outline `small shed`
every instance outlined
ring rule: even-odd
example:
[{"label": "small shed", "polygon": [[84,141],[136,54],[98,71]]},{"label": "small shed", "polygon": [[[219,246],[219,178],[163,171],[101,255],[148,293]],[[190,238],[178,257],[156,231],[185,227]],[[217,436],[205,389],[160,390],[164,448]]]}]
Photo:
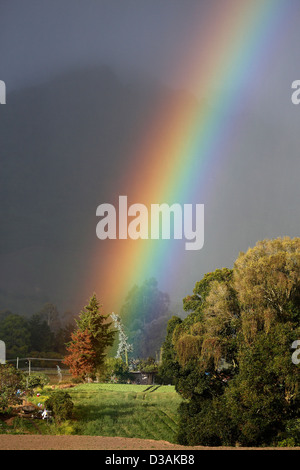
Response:
[{"label": "small shed", "polygon": [[155,382],[155,373],[149,373],[138,371],[132,371],[131,374],[133,376],[133,380],[135,384],[148,385],[153,385]]}]

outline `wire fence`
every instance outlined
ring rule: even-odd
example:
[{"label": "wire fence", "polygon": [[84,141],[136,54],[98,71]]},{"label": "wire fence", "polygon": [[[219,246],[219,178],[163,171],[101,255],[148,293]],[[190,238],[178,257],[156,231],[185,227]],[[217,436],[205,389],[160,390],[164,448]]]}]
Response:
[{"label": "wire fence", "polygon": [[[30,375],[37,372],[46,374],[51,380],[51,382],[60,381],[67,379],[71,377],[69,370],[66,366],[64,367],[62,363],[63,359],[61,358],[24,357],[23,358],[16,357],[18,358],[5,360],[6,362],[15,363],[17,369],[20,370],[26,374]],[[52,367],[54,362],[56,367]]]}]

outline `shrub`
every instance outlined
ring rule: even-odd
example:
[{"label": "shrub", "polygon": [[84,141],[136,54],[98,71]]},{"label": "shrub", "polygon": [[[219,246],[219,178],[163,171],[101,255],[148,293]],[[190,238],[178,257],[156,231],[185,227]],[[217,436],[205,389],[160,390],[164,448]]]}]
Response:
[{"label": "shrub", "polygon": [[37,387],[41,387],[42,388],[50,382],[49,378],[46,374],[42,373],[34,373],[27,377],[28,388],[32,389]]},{"label": "shrub", "polygon": [[100,379],[102,378],[105,382],[111,382],[113,379],[113,382],[121,383],[125,384],[133,378],[129,371],[129,367],[123,362],[121,358],[108,358],[105,362],[105,368]]},{"label": "shrub", "polygon": [[9,405],[17,404],[19,400],[17,393],[18,389],[22,388],[24,384],[24,377],[22,373],[14,368],[14,366],[7,364],[4,365],[0,364],[0,388],[1,392],[0,397],[0,410],[5,411]]},{"label": "shrub", "polygon": [[45,407],[50,411],[52,411],[53,415],[59,422],[64,420],[71,419],[74,405],[70,396],[68,393],[62,390],[58,390],[60,391],[53,392],[50,396],[45,403]]}]

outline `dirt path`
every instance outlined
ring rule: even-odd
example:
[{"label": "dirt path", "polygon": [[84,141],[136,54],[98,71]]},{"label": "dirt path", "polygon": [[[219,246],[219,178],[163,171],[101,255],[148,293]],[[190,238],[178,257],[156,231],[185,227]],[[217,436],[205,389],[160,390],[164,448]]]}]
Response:
[{"label": "dirt path", "polygon": [[[0,450],[154,450],[206,450],[220,450],[229,449],[234,450],[232,448],[218,447],[213,448],[201,447],[186,447],[172,444],[165,441],[159,441],[116,437],[84,436],[69,436],[65,435],[59,436],[33,435],[14,435],[4,434],[0,436]],[[300,450],[300,447],[291,450]],[[233,448],[237,450],[242,448]],[[281,447],[277,450],[283,450]]]}]

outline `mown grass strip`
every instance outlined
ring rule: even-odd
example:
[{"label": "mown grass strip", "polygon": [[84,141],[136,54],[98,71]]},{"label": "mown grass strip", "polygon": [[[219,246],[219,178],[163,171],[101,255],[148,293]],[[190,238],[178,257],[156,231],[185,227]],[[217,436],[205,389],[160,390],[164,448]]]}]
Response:
[{"label": "mown grass strip", "polygon": [[181,400],[173,388],[166,386],[142,386],[115,384],[85,384],[70,390],[75,406],[75,413],[77,417],[77,434],[129,437],[147,439],[175,441],[175,437],[177,430],[176,416],[177,408]]}]

